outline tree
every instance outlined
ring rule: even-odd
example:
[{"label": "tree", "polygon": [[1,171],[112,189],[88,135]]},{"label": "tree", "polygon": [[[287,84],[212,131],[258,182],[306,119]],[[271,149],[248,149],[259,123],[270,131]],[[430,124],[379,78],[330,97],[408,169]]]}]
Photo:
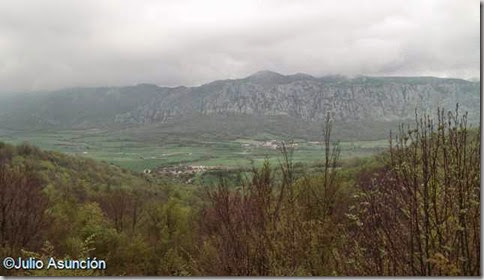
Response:
[{"label": "tree", "polygon": [[390,142],[389,161],[386,167],[376,171],[376,175],[360,180],[359,185],[361,189],[350,217],[353,221],[352,238],[355,242],[352,248],[353,274],[378,275],[480,275],[480,130],[470,131],[467,126],[467,114],[459,116],[458,106],[454,112],[445,113],[439,110],[436,124],[427,114],[419,119],[416,114],[416,124],[414,128],[401,126],[397,137]]}]

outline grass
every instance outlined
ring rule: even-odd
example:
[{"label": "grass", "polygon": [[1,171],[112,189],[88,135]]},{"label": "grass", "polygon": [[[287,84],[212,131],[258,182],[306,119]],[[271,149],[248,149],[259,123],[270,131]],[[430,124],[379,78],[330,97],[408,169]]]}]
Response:
[{"label": "grass", "polygon": [[[231,167],[236,168],[242,168],[261,164],[266,158],[273,163],[277,163],[280,157],[278,150],[259,146],[262,141],[277,138],[271,135],[257,135],[250,139],[244,138],[232,140],[210,141],[206,140],[188,139],[177,136],[166,137],[157,141],[149,141],[107,130],[94,129],[86,130],[48,131],[22,133],[1,131],[0,141],[16,144],[23,142],[28,142],[44,149],[60,151],[68,154],[92,158],[137,171],[141,171],[147,168],[152,169],[156,167],[182,164]],[[388,146],[387,140],[373,140],[371,141],[346,141],[340,143],[342,158],[347,158],[367,156],[383,150]],[[303,140],[296,140],[298,147],[293,153],[293,162],[315,163],[322,159],[323,153],[321,145],[317,143]]]}]

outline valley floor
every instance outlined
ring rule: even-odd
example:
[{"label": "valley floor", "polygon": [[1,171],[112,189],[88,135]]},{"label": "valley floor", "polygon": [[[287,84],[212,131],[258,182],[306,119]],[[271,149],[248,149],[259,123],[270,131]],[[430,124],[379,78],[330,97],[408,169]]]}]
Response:
[{"label": "valley floor", "polygon": [[[26,142],[44,149],[57,151],[73,155],[87,157],[113,164],[136,171],[143,171],[147,169],[164,168],[176,166],[219,168],[246,168],[253,165],[258,166],[267,158],[273,163],[277,163],[280,159],[280,153],[278,147],[282,141],[278,137],[268,134],[257,135],[250,139],[198,140],[174,136],[162,139],[158,142],[148,141],[116,132],[99,129],[91,129],[89,130],[77,130],[26,132],[0,131],[0,141],[13,144]],[[340,142],[341,154],[342,158],[349,158],[367,156],[383,151],[388,145],[388,139],[367,141],[348,141]],[[313,164],[321,160],[322,154],[321,142],[295,139],[293,143],[294,152],[293,157],[294,162]]]}]

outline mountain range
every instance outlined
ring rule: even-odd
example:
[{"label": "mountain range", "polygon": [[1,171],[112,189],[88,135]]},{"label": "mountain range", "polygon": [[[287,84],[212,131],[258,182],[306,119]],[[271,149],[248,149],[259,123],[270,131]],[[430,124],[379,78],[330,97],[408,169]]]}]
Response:
[{"label": "mountain range", "polygon": [[128,130],[147,136],[168,133],[208,137],[248,137],[262,133],[287,137],[312,139],[320,137],[321,124],[329,111],[335,123],[335,129],[341,138],[373,139],[385,137],[389,130],[401,122],[407,122],[415,118],[415,110],[421,113],[435,113],[438,107],[453,110],[458,102],[460,112],[468,112],[470,123],[480,123],[480,83],[459,79],[424,77],[373,77],[363,76],[355,77],[333,76],[315,77],[305,74],[284,75],[269,71],[261,71],[244,78],[217,81],[194,87],[162,87],[151,84],[121,87],[75,88],[46,92],[20,93],[0,96],[0,130],[30,130],[47,129],[52,130],[102,128],[117,130]]}]

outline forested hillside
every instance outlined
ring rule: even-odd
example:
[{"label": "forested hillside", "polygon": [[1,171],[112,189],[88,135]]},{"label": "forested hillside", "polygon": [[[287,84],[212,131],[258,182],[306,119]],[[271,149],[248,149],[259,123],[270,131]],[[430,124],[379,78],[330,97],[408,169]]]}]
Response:
[{"label": "forested hillside", "polygon": [[[183,186],[165,182],[163,179],[149,177],[110,165],[83,158],[67,156],[59,153],[42,151],[27,144],[15,146],[0,143],[0,251],[2,256],[33,256],[80,257],[95,256],[99,259],[109,260],[109,267],[105,274],[125,275],[158,274],[169,274],[171,271],[158,271],[159,263],[151,263],[164,255],[169,257],[178,246],[172,246],[172,242],[180,242],[180,246],[191,242],[189,237],[188,218],[192,210],[188,205],[196,207],[195,197],[189,194],[193,191]],[[18,274],[20,272],[3,270],[2,275]],[[72,275],[67,270],[65,275]]]},{"label": "forested hillside", "polygon": [[[391,137],[387,151],[374,157],[340,161],[338,144],[332,141],[332,125],[328,114],[324,127],[320,169],[310,172],[295,168],[291,158],[291,145],[281,144],[279,165],[265,164],[234,181],[221,176],[215,185],[203,186],[178,184],[159,176],[135,173],[109,164],[42,150],[26,144],[17,146],[0,143],[0,255],[45,258],[49,256],[105,259],[108,269],[75,271],[76,275],[282,275],[291,276],[326,275],[480,275],[480,130],[468,127],[466,115],[456,112],[438,112],[434,120],[425,114],[411,126],[402,125]],[[39,270],[35,271],[1,270],[2,275],[72,275],[72,271]]]}]

